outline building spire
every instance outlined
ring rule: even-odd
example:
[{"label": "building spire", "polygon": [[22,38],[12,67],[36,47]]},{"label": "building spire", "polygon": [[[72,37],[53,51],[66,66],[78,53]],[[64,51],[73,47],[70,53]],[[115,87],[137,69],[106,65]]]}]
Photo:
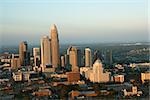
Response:
[{"label": "building spire", "polygon": [[57,29],[56,25],[54,23],[51,27],[51,30],[53,30]]}]

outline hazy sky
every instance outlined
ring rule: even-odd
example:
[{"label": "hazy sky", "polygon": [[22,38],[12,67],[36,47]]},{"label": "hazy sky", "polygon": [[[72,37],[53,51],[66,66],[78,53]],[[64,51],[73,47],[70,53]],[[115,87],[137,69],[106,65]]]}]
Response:
[{"label": "hazy sky", "polygon": [[123,42],[148,41],[148,0],[0,0],[0,45],[12,45],[16,44],[18,45],[20,41],[25,40],[30,44],[39,44],[42,36],[46,35],[50,35],[49,31],[52,24],[56,24],[59,32],[59,38],[61,44],[68,43],[93,43],[116,42]]}]

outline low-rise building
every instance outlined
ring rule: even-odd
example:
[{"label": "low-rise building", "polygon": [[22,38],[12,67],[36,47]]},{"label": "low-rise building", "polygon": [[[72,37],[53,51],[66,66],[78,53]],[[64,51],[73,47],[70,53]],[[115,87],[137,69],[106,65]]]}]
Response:
[{"label": "low-rise building", "polygon": [[19,68],[20,66],[20,59],[18,58],[12,58],[11,61],[11,68],[16,69],[14,68]]},{"label": "low-rise building", "polygon": [[118,82],[123,83],[124,81],[124,75],[114,75],[113,77],[113,81],[116,82]]},{"label": "low-rise building", "polygon": [[88,79],[90,77],[89,72],[89,70],[92,68],[88,67],[81,67],[80,70],[80,74],[86,78]]},{"label": "low-rise building", "polygon": [[12,54],[11,64],[11,68],[15,69],[20,67],[21,66],[19,56],[18,54]]},{"label": "low-rise building", "polygon": [[133,95],[141,96],[142,95],[142,91],[138,91],[137,86],[132,86],[131,91],[127,91],[127,89],[123,89],[123,92],[124,96],[135,96]]},{"label": "low-rise building", "polygon": [[120,71],[123,71],[124,69],[124,67],[122,65],[118,64],[114,66]]},{"label": "low-rise building", "polygon": [[80,73],[78,72],[69,72],[65,73],[67,74],[67,80],[70,82],[78,82],[80,79]]},{"label": "low-rise building", "polygon": [[49,76],[53,77],[62,78],[67,78],[67,75],[65,74],[52,74]]},{"label": "low-rise building", "polygon": [[32,93],[32,95],[37,96],[48,96],[52,95],[52,92],[48,89],[41,89],[37,91]]},{"label": "low-rise building", "polygon": [[18,72],[14,72],[13,75],[14,82],[15,81],[22,81],[22,72],[19,70]]},{"label": "low-rise building", "polygon": [[14,81],[31,81],[38,80],[42,77],[39,77],[39,75],[37,72],[31,71],[27,71],[23,72],[19,70],[18,72],[13,72],[13,77]]},{"label": "low-rise building", "polygon": [[141,73],[141,80],[143,84],[145,81],[146,80],[150,80],[150,71],[143,73]]},{"label": "low-rise building", "polygon": [[96,91],[77,91],[71,90],[73,91],[69,92],[69,96],[71,99],[80,98],[84,99],[84,97],[94,97],[98,95],[94,92]]},{"label": "low-rise building", "polygon": [[11,59],[9,58],[3,58],[2,57],[1,62],[8,63],[12,62],[11,61]]},{"label": "low-rise building", "polygon": [[22,76],[22,80],[27,81],[31,80],[30,79],[30,73],[28,72],[23,72]]},{"label": "low-rise building", "polygon": [[55,72],[55,68],[51,67],[53,66],[49,64],[45,65],[42,65],[41,63],[42,72]]}]

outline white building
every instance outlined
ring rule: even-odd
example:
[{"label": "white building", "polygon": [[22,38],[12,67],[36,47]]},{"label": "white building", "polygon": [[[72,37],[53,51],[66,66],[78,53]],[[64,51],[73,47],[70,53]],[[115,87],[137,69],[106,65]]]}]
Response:
[{"label": "white building", "polygon": [[98,59],[98,61],[97,59],[93,65],[93,80],[94,78],[93,82],[109,82],[110,80],[110,73],[109,72],[105,72],[104,74],[103,70],[104,71],[102,66],[102,62]]},{"label": "white building", "polygon": [[97,83],[104,82],[109,82],[110,80],[110,72],[104,72],[104,70],[102,66],[102,62],[98,59],[98,61],[97,59],[93,65],[93,67],[89,68],[91,67],[86,67],[80,68],[80,72],[82,75],[84,71],[84,73],[86,78],[90,80],[92,82],[99,82]]}]

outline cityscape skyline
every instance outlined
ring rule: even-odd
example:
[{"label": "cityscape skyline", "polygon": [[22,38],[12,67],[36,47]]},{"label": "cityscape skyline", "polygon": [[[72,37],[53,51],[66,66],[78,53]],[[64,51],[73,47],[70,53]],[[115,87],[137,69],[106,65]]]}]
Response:
[{"label": "cityscape skyline", "polygon": [[149,42],[148,25],[147,1],[145,0],[120,0],[122,1],[116,0],[106,0],[96,1],[98,0],[93,1],[87,0],[89,1],[76,1],[72,0],[70,1],[66,0],[63,2],[58,0],[54,1],[45,1],[47,0],[37,2],[33,1],[20,1],[16,0],[10,1],[6,0],[4,1],[0,1],[1,3],[0,10],[1,8],[0,15],[1,22],[0,26],[2,30],[0,32],[1,41],[0,42],[0,47],[4,45],[18,45],[22,40],[26,41],[30,44],[39,45],[40,43],[40,37],[44,36],[49,34],[49,28],[52,23],[56,24],[58,28],[60,43],[62,44],[77,43],[81,44],[82,43],[110,43],[115,42],[113,43],[124,42]]},{"label": "cityscape skyline", "polygon": [[150,73],[150,37],[148,24],[148,9],[147,0],[1,0],[0,3],[0,100],[17,100],[23,99],[28,100],[32,99],[59,100],[71,100],[90,99],[92,100],[115,99],[119,100],[124,99],[144,99],[148,100],[150,97],[149,93]]}]

